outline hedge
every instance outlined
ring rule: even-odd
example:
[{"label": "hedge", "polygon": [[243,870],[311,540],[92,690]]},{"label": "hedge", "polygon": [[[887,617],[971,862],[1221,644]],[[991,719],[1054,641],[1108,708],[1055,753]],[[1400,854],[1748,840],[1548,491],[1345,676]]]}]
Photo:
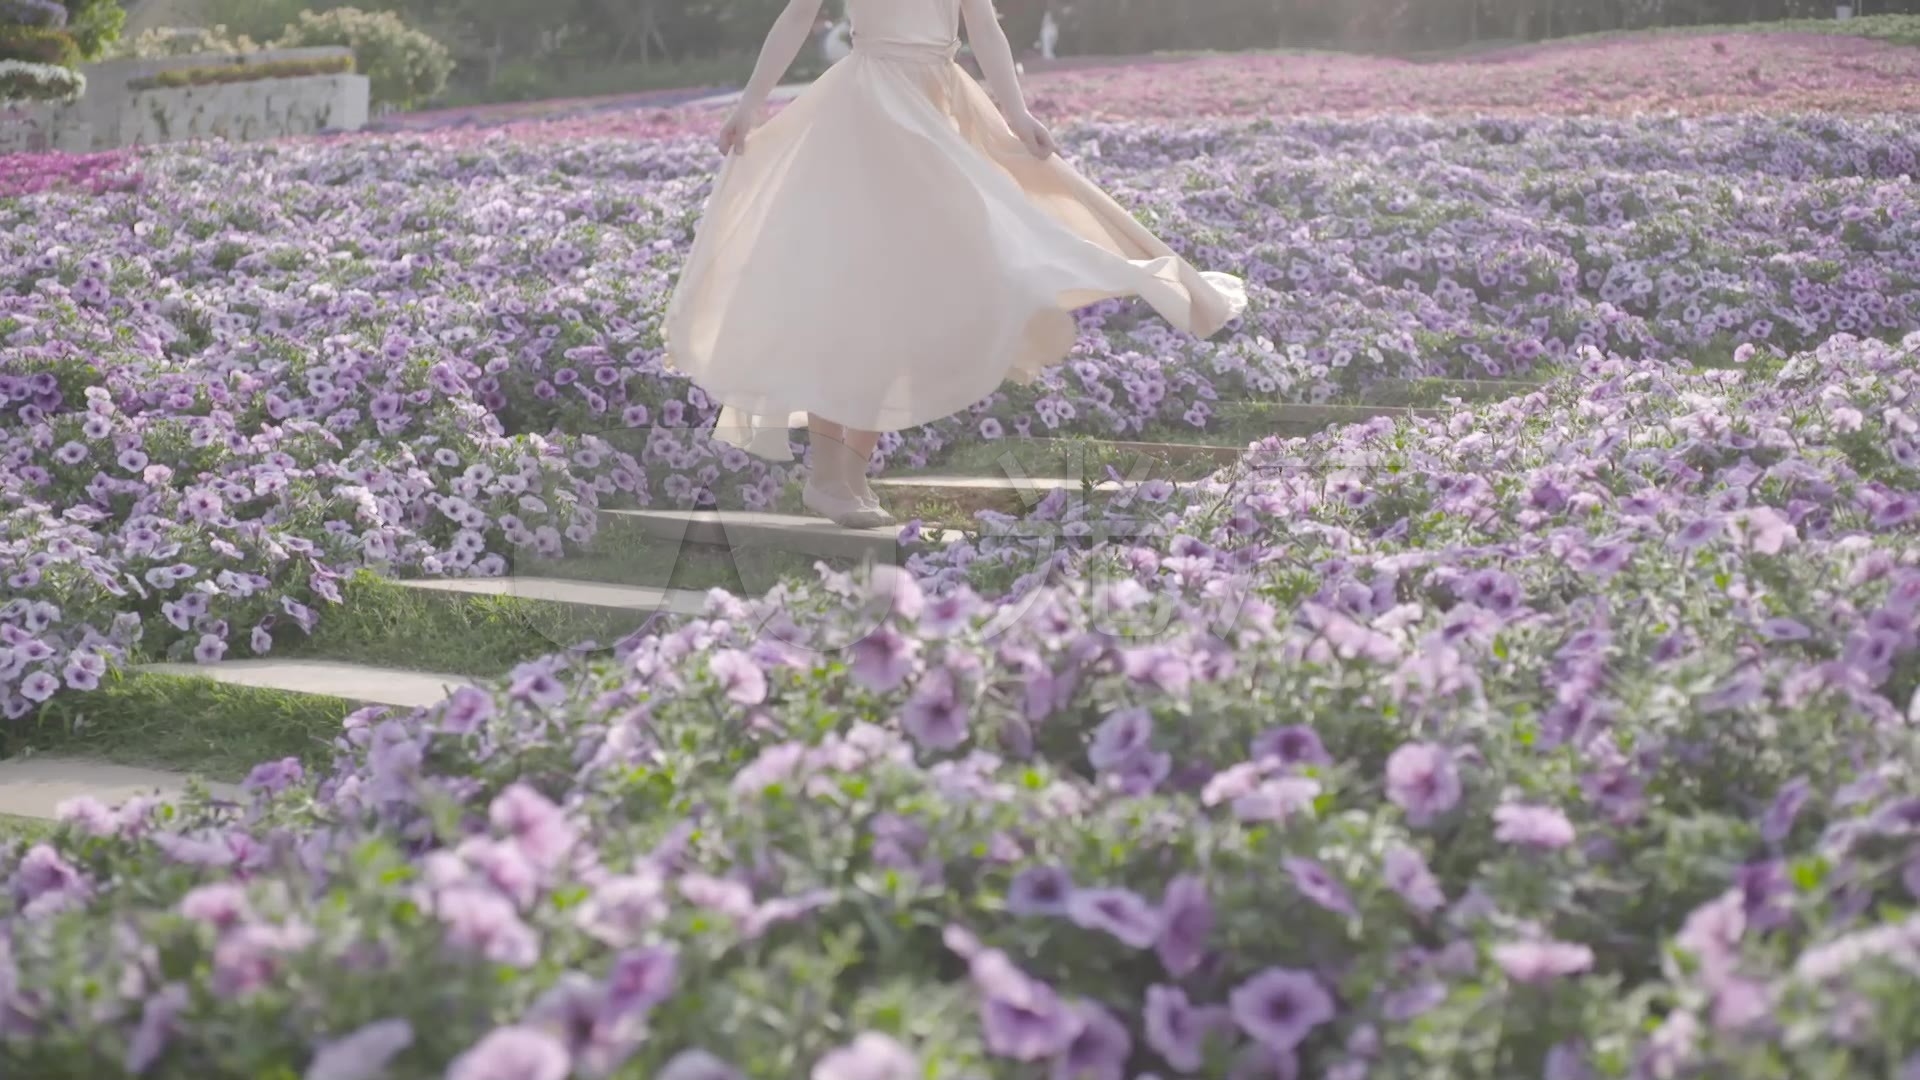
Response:
[{"label": "hedge", "polygon": [[13,25],[0,27],[0,58],[71,68],[80,62],[79,50],[73,39],[62,30],[50,27]]},{"label": "hedge", "polygon": [[273,61],[256,64],[211,66],[176,69],[160,72],[152,76],[129,81],[128,90],[135,91],[164,88],[174,88],[344,73],[354,71],[353,57],[340,56],[319,59]]}]

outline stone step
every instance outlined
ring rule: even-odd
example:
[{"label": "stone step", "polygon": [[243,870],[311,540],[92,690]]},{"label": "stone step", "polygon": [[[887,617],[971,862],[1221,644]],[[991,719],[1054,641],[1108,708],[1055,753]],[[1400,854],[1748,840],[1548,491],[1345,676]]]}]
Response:
[{"label": "stone step", "polygon": [[1250,423],[1269,424],[1276,429],[1273,434],[1292,434],[1316,432],[1336,425],[1361,423],[1380,418],[1435,417],[1444,415],[1445,411],[1439,408],[1389,404],[1365,404],[1361,405],[1329,404],[1271,403],[1252,401],[1227,401],[1214,404],[1216,416]]},{"label": "stone step", "polygon": [[214,664],[162,663],[140,665],[133,669],[137,673],[206,679],[232,686],[338,698],[352,703],[410,709],[430,706],[442,701],[453,689],[474,684],[474,680],[458,676],[390,669],[338,661],[264,658],[223,661]]},{"label": "stone step", "polygon": [[[844,528],[820,518],[758,511],[606,510],[601,513],[604,522],[629,528],[656,542],[724,547],[738,553],[759,549],[804,554],[821,558],[896,563],[902,561],[902,525],[863,530]],[[959,534],[946,531],[938,536],[920,536],[918,543],[944,543]]]},{"label": "stone step", "polygon": [[1522,396],[1540,389],[1548,384],[1544,379],[1388,379],[1371,384],[1362,394],[1363,401],[1381,405],[1422,405],[1437,404],[1449,398],[1471,401],[1490,401]]},{"label": "stone step", "polygon": [[[111,806],[136,796],[157,795],[167,799],[184,794],[189,776],[169,771],[101,762],[87,759],[33,754],[0,760],[0,815],[52,820],[62,802],[87,795]],[[220,798],[238,798],[242,795],[237,785],[208,782],[205,787]]]},{"label": "stone step", "polygon": [[[897,516],[930,517],[946,511],[969,516],[984,511],[1015,514],[1031,508],[1055,491],[1065,491],[1070,498],[1078,498],[1086,489],[1081,480],[1059,477],[926,475],[873,478],[872,485],[890,511]],[[1112,497],[1133,485],[1103,479],[1092,486],[1096,495]]]},{"label": "stone step", "polygon": [[[1100,454],[1122,460],[1161,462],[1174,465],[1196,464],[1223,467],[1232,463],[1245,453],[1245,447],[1209,444],[1110,440],[1060,440],[1033,439],[1030,443],[1044,454],[1058,454],[1062,461],[1093,461],[1096,457],[1095,446]],[[1123,475],[1132,475],[1133,471],[1124,464],[1119,467]]]},{"label": "stone step", "polygon": [[[510,576],[495,577],[402,579],[394,581],[398,586],[430,592],[518,599],[544,603],[646,614],[663,611],[670,614],[700,614],[705,608],[705,594],[697,591],[539,576]],[[548,567],[564,567],[564,562],[556,562]]]}]

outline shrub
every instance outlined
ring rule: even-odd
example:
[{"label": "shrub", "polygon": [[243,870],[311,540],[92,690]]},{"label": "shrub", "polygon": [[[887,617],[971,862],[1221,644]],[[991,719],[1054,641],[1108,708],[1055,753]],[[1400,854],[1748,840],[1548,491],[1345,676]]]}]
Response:
[{"label": "shrub", "polygon": [[98,59],[120,37],[124,24],[125,14],[118,0],[62,0],[67,15],[66,24],[76,43],[84,60]]},{"label": "shrub", "polygon": [[354,49],[357,69],[369,77],[372,102],[405,107],[441,92],[453,65],[447,49],[427,34],[409,26],[391,12],[367,12],[354,8],[340,8],[320,13],[304,11],[275,44],[281,47],[341,45]]},{"label": "shrub", "polygon": [[0,58],[41,64],[71,67],[79,62],[78,47],[70,36],[62,30],[50,27],[0,26]]},{"label": "shrub", "polygon": [[19,101],[43,101],[62,102],[75,100],[84,93],[86,81],[83,75],[67,67],[14,60],[0,60],[0,103]]},{"label": "shrub", "polygon": [[305,60],[288,60],[242,65],[236,64],[176,69],[129,81],[128,89],[132,91],[210,85],[341,73],[354,70],[354,58],[342,56]]},{"label": "shrub", "polygon": [[68,18],[67,9],[55,0],[0,0],[0,24],[10,24],[46,27],[65,27]]},{"label": "shrub", "polygon": [[230,34],[225,24],[209,27],[167,28],[151,28],[132,38],[124,38],[115,43],[109,54],[116,57],[143,59],[163,58],[212,53],[251,53],[259,50],[260,45],[245,34]]}]

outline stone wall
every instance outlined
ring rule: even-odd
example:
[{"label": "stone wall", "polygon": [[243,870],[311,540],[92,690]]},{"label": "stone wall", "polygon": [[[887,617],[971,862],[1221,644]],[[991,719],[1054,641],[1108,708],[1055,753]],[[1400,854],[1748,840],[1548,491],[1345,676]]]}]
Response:
[{"label": "stone wall", "polygon": [[168,70],[229,65],[242,67],[274,60],[304,60],[346,55],[351,51],[337,46],[270,50],[249,54],[211,54],[139,60],[112,60],[82,66],[89,84],[82,100],[65,106],[29,105],[0,110],[0,153],[48,151],[84,152],[203,138],[222,138],[243,141],[328,131],[355,131],[365,125],[368,117],[368,79],[359,74],[336,74],[252,80],[199,86],[130,90],[127,83]]}]

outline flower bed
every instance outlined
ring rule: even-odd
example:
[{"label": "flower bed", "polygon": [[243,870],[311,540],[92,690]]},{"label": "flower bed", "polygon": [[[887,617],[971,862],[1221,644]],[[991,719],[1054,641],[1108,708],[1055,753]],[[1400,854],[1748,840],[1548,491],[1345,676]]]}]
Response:
[{"label": "flower bed", "polygon": [[0,58],[0,104],[24,101],[66,102],[78,99],[85,92],[86,80],[80,72],[61,66]]},{"label": "flower bed", "polygon": [[139,174],[131,169],[137,158],[126,150],[85,155],[61,154],[16,154],[0,157],[0,198],[13,198],[56,189],[76,190],[98,195],[111,191],[134,191],[139,187]]},{"label": "flower bed", "polygon": [[169,69],[129,82],[126,89],[133,92],[155,89],[217,85],[264,80],[350,73],[355,66],[351,55],[300,60],[278,60],[253,63]]},{"label": "flower bed", "polygon": [[1695,116],[1737,111],[1874,110],[1920,111],[1920,49],[1840,36],[1769,33],[1725,33],[1708,35],[1645,36],[1543,45],[1454,62],[1426,63],[1325,54],[1233,55],[1129,68],[1081,69],[1039,75],[1029,80],[1038,111],[1069,116],[1162,117],[1334,114],[1566,114],[1624,116],[1677,110]]},{"label": "flower bed", "polygon": [[50,840],[14,849],[0,945],[7,1059],[36,1077],[174,1071],[490,1077],[975,1076],[1432,1076],[1895,1075],[1920,1045],[1909,1002],[1917,758],[1905,711],[1915,687],[1918,335],[1899,348],[1841,338],[1812,353],[1704,376],[1589,353],[1577,383],[1471,415],[1260,447],[1223,513],[1202,505],[1150,522],[1131,544],[1067,561],[1053,584],[1006,608],[962,590],[931,598],[900,574],[788,595],[789,630],[766,635],[738,600],[585,670],[552,660],[413,717],[353,716],[323,776],[283,763],[255,771],[251,806],[196,806],[175,820],[77,802]]},{"label": "flower bed", "polygon": [[[1219,342],[1181,340],[1121,303],[1088,309],[1073,363],[964,417],[886,440],[891,464],[923,464],[1010,434],[1218,432],[1221,399],[1327,400],[1386,377],[1569,372],[1553,389],[1473,413],[1257,445],[1236,473],[1102,511],[1055,494],[1029,515],[1041,538],[980,537],[871,583],[832,576],[776,597],[786,615],[715,597],[708,615],[595,662],[554,656],[419,715],[355,714],[325,764],[263,764],[243,805],[74,805],[45,841],[0,844],[0,1060],[19,1075],[593,1077],[1473,1077],[1885,1076],[1920,1067],[1910,1000],[1920,792],[1911,726],[1920,671],[1920,420],[1920,216],[1910,184],[1920,137],[1899,119],[1478,118],[1084,124],[1062,134],[1079,163],[1197,261],[1247,276],[1255,307]],[[716,160],[678,113],[652,113],[669,140],[529,138],[363,139],[156,151],[142,157],[143,191],[86,196],[34,178],[0,212],[1,304],[0,714],[23,719],[56,694],[83,696],[128,657],[261,654],[314,625],[354,569],[481,575],[591,539],[605,505],[765,505],[787,477],[699,438],[713,405],[661,365],[658,318]]]},{"label": "flower bed", "polygon": [[[35,642],[33,657],[0,668],[0,716],[22,718],[55,693],[86,691],[99,664],[134,656],[212,659],[266,652],[338,597],[339,579],[365,565],[424,574],[500,574],[529,551],[552,556],[593,538],[601,505],[769,507],[789,475],[704,440],[714,406],[661,362],[658,316],[706,188],[713,154],[704,143],[493,144],[484,152],[381,138],[317,144],[149,153],[140,195],[39,194],[0,211],[0,258],[35,289],[0,299],[0,319],[18,362],[0,383],[0,557],[13,598],[0,623]],[[1920,137],[1892,121],[1747,119],[1706,122],[1319,121],[1230,127],[1088,126],[1068,139],[1093,174],[1200,262],[1246,275],[1254,302],[1247,319],[1217,342],[1192,342],[1119,302],[1088,309],[1076,358],[1034,386],[996,396],[969,414],[884,441],[889,464],[919,466],[1002,436],[1074,433],[1119,437],[1219,431],[1219,400],[1325,400],[1383,378],[1529,374],[1593,347],[1621,354],[1725,359],[1747,340],[1769,353],[1811,347],[1835,332],[1899,334],[1920,324],[1920,217],[1907,184]]]}]

